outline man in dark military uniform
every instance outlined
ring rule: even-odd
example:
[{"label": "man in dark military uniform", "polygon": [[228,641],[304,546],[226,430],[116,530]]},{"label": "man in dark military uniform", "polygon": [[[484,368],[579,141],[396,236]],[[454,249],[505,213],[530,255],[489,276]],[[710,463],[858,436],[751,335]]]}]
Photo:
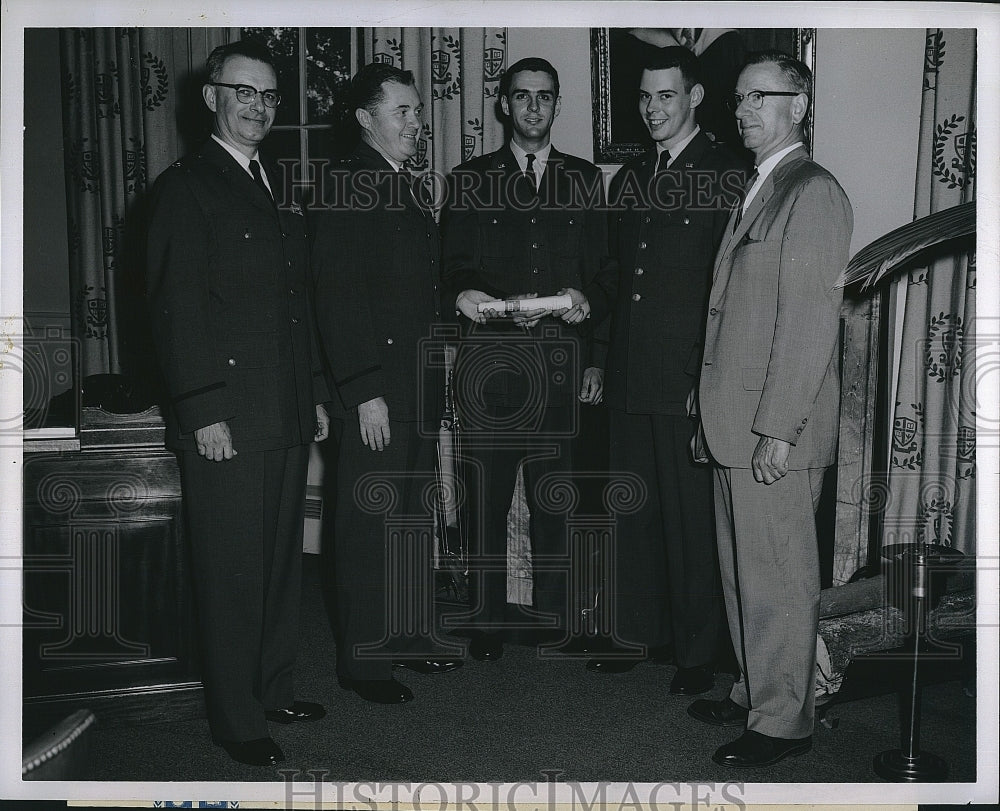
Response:
[{"label": "man in dark military uniform", "polygon": [[213,137],[198,150],[166,170],[157,181],[152,199],[148,236],[148,286],[152,329],[170,400],[167,406],[167,443],[178,455],[191,544],[202,644],[203,673],[211,733],[236,761],[267,766],[285,758],[268,733],[267,720],[282,723],[316,720],[325,715],[321,705],[293,700],[293,671],[297,648],[303,523],[309,442],[326,438],[330,422],[321,403],[328,399],[310,304],[306,233],[302,216],[275,206],[276,172],[259,162],[257,149],[271,127],[280,98],[271,55],[263,46],[242,40],[216,49],[210,56],[203,98],[214,115]]},{"label": "man in dark military uniform", "polygon": [[715,255],[733,204],[745,178],[745,166],[728,148],[714,143],[696,125],[696,111],[704,96],[697,59],[688,49],[676,46],[647,52],[638,95],[640,111],[655,147],[625,164],[613,180],[609,192],[612,249],[619,261],[621,277],[612,323],[606,373],[606,394],[610,415],[612,481],[616,472],[631,472],[648,484],[645,502],[638,511],[617,516],[614,580],[609,586],[615,633],[622,652],[589,661],[591,671],[624,673],[643,658],[672,644],[679,670],[671,682],[671,693],[693,694],[707,691],[713,684],[711,665],[729,647],[714,538],[711,473],[707,465],[694,465],[689,448],[694,424],[687,416],[686,401],[696,383],[705,306]]},{"label": "man in dark military uniform", "polygon": [[[548,483],[571,475],[579,402],[596,403],[601,400],[603,353],[592,341],[592,325],[599,324],[608,311],[616,275],[608,255],[602,174],[594,164],[556,150],[549,136],[560,106],[558,73],[546,59],[528,58],[511,65],[500,81],[500,104],[512,127],[512,140],[498,151],[472,160],[454,169],[444,221],[444,306],[458,315],[463,333],[456,366],[455,398],[462,429],[462,464],[471,525],[473,622],[472,657],[485,661],[502,656],[503,629],[519,619],[506,616],[507,515],[521,465],[530,520],[533,566],[533,611],[571,634],[570,615],[579,607],[571,605],[566,508],[542,493]],[[568,308],[529,308],[511,320],[484,317],[477,305],[493,299],[568,294]]]},{"label": "man in dark military uniform", "polygon": [[[463,661],[445,657],[442,647],[434,642],[430,612],[433,513],[425,498],[434,488],[435,442],[443,412],[444,382],[442,361],[429,348],[434,324],[440,320],[439,237],[433,214],[414,195],[406,163],[418,153],[422,105],[412,74],[382,63],[363,67],[351,82],[351,106],[361,129],[361,140],[351,156],[327,178],[327,211],[317,214],[312,256],[319,327],[336,390],[332,402],[334,431],[339,441],[334,549],[337,616],[337,670],[342,684],[370,702],[400,704],[414,698],[409,688],[392,679],[393,664],[426,674],[444,673],[459,667]],[[388,514],[410,521],[411,536],[403,537],[385,520]]]}]

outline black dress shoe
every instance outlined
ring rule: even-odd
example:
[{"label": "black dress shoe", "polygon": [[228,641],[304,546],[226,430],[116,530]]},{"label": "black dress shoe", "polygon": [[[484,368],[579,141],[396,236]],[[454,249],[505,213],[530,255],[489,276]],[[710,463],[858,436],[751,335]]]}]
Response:
[{"label": "black dress shoe", "polygon": [[546,650],[568,656],[583,656],[595,654],[600,648],[597,640],[592,637],[579,635],[571,637],[561,644],[546,647]]},{"label": "black dress shoe", "polygon": [[503,641],[501,635],[494,633],[477,633],[472,638],[469,649],[470,655],[475,659],[479,661],[492,661],[497,660],[503,656]]},{"label": "black dress shoe", "polygon": [[325,717],[326,712],[323,706],[317,703],[300,701],[295,701],[290,707],[274,710],[269,710],[264,713],[268,721],[285,724],[314,721]]},{"label": "black dress shoe", "polygon": [[621,674],[629,672],[637,666],[640,662],[645,660],[644,657],[619,657],[614,658],[593,658],[588,661],[585,667],[587,671],[606,674]]},{"label": "black dress shoe", "polygon": [[391,678],[387,680],[360,680],[356,679],[341,684],[351,689],[364,700],[374,703],[383,704],[402,704],[413,700],[413,695],[410,689]]},{"label": "black dress shoe", "polygon": [[421,674],[430,675],[446,673],[459,668],[465,663],[461,660],[454,660],[444,659],[410,660],[403,659],[394,661],[393,666],[405,668]]},{"label": "black dress shoe", "polygon": [[218,741],[232,759],[238,762],[254,766],[271,766],[285,760],[284,754],[272,738],[268,737],[246,741]]},{"label": "black dress shoe", "polygon": [[748,729],[741,737],[730,743],[719,747],[713,755],[712,760],[720,765],[740,768],[772,766],[789,756],[797,756],[810,751],[812,744],[812,737],[797,739],[776,738]]},{"label": "black dress shoe", "polygon": [[717,726],[730,727],[745,726],[749,713],[748,709],[737,704],[728,697],[718,701],[703,699],[694,701],[687,709],[689,715],[703,722]]},{"label": "black dress shoe", "polygon": [[708,692],[714,685],[713,673],[706,665],[687,668],[679,668],[672,679],[669,690],[670,694],[691,696]]}]

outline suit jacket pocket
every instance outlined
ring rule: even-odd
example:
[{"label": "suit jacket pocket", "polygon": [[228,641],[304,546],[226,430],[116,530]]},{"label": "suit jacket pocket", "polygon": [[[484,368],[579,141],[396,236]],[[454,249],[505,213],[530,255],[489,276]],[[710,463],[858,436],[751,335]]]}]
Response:
[{"label": "suit jacket pocket", "polygon": [[744,368],[742,371],[742,385],[744,389],[750,391],[762,391],[768,369],[764,368]]}]

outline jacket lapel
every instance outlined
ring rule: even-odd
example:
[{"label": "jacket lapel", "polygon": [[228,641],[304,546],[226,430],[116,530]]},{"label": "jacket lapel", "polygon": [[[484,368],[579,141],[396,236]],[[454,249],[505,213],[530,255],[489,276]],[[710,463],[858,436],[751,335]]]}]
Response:
[{"label": "jacket lapel", "polygon": [[786,173],[791,165],[809,156],[803,147],[792,151],[786,155],[768,175],[744,214],[738,226],[734,226],[737,212],[735,208],[731,214],[726,231],[727,235],[718,254],[714,276],[717,281],[721,266],[746,234],[753,223],[760,215],[774,195],[776,181]]},{"label": "jacket lapel", "polygon": [[[253,205],[266,211],[274,212],[274,206],[265,193],[256,184],[248,172],[223,148],[214,139],[210,139],[202,146],[201,155],[217,168],[238,196]],[[268,181],[272,183],[272,190],[276,181],[276,175],[268,172]]]}]

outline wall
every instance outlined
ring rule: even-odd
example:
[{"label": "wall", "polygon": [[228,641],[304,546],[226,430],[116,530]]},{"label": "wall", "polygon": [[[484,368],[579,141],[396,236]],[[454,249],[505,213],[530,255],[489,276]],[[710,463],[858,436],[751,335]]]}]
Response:
[{"label": "wall", "polygon": [[852,254],[885,232],[912,220],[923,70],[925,29],[824,29],[817,32],[814,158],[833,172],[853,202],[855,221]]}]

